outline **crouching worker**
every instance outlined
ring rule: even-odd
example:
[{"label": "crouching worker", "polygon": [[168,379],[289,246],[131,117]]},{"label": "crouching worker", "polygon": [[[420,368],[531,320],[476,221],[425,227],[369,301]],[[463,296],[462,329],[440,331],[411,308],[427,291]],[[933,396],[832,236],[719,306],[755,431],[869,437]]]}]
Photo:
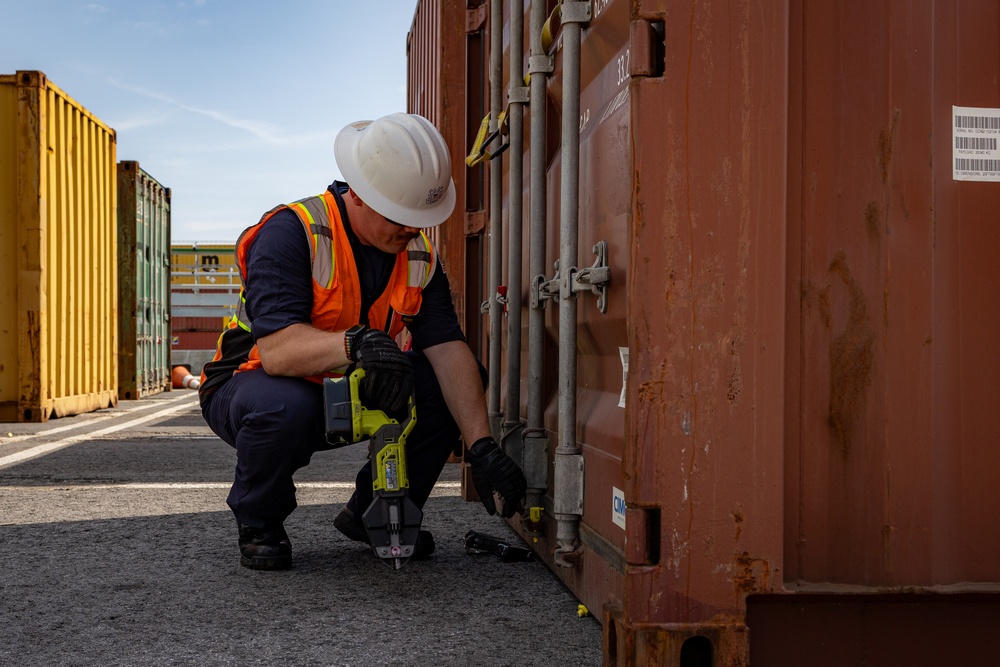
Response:
[{"label": "crouching worker", "polygon": [[[410,499],[421,509],[461,435],[476,488],[490,514],[496,513],[495,490],[502,499],[500,513],[508,518],[521,509],[526,485],[522,471],[491,438],[484,395],[484,371],[467,346],[456,315],[447,278],[435,249],[422,230],[443,223],[454,209],[455,197],[448,146],[433,124],[419,116],[400,113],[343,127],[335,142],[336,161],[347,182],[335,182],[322,194],[275,208],[242,233],[235,248],[243,285],[238,313],[221,337],[215,359],[205,367],[199,392],[203,415],[214,432],[237,451],[235,479],[227,500],[236,518],[242,565],[256,569],[284,569],[292,566],[292,547],[282,523],[296,507],[293,473],[308,463],[315,452],[326,448],[321,378],[343,374],[352,364],[366,371],[359,390],[365,407],[395,413],[414,395],[418,420],[406,443]],[[369,541],[361,517],[373,499],[371,462],[357,473],[355,492],[332,524],[353,541]],[[420,530],[413,559],[425,558],[435,550],[432,535]],[[412,349],[404,353],[394,341],[405,326],[411,335]]]}]

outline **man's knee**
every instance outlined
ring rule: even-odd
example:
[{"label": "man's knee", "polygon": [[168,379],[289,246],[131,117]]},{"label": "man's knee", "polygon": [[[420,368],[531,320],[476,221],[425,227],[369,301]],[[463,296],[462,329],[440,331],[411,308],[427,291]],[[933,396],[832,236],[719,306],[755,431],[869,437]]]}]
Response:
[{"label": "man's knee", "polygon": [[[272,433],[277,437],[289,437],[296,433],[305,433],[318,430],[317,424],[321,421],[322,406],[321,387],[314,383],[298,378],[275,377],[258,370],[238,374],[230,382],[240,383],[230,395],[229,414],[236,432],[249,428],[263,434]],[[221,396],[212,399],[218,400]]]}]

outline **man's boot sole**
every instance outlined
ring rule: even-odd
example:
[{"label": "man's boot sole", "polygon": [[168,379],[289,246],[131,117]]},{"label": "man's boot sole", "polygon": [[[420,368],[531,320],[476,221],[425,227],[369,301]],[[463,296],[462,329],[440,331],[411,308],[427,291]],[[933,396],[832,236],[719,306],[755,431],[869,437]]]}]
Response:
[{"label": "man's boot sole", "polygon": [[249,558],[241,555],[241,565],[250,569],[259,570],[283,570],[290,569],[292,562],[291,556],[269,557],[263,557],[257,556]]}]

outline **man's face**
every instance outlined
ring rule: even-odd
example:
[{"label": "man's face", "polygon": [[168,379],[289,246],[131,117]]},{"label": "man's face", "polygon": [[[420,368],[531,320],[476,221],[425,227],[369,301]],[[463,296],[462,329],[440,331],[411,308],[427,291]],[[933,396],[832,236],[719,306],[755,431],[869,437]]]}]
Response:
[{"label": "man's face", "polygon": [[351,214],[352,227],[362,243],[376,247],[384,252],[395,254],[402,252],[411,240],[420,235],[420,229],[399,224],[389,220],[372,209],[359,199],[355,199],[357,206]]}]

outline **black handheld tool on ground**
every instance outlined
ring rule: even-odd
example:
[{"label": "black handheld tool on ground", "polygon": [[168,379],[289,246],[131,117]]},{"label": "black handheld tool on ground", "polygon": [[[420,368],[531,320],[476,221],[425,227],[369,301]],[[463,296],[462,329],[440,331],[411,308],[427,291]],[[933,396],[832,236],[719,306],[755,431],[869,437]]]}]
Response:
[{"label": "black handheld tool on ground", "polygon": [[364,375],[364,370],[356,369],[349,376],[324,379],[325,430],[327,442],[335,448],[368,440],[373,476],[373,500],[362,517],[372,547],[378,557],[397,570],[413,555],[422,520],[422,512],[408,497],[409,485],[406,468],[405,442],[416,423],[415,403],[411,395],[405,419],[401,422],[386,415],[383,411],[366,409],[361,403],[359,396],[359,384]]},{"label": "black handheld tool on ground", "polygon": [[476,554],[490,553],[496,555],[504,562],[530,562],[536,559],[535,552],[525,547],[513,545],[501,539],[470,530],[465,536],[464,540],[467,553]]}]

